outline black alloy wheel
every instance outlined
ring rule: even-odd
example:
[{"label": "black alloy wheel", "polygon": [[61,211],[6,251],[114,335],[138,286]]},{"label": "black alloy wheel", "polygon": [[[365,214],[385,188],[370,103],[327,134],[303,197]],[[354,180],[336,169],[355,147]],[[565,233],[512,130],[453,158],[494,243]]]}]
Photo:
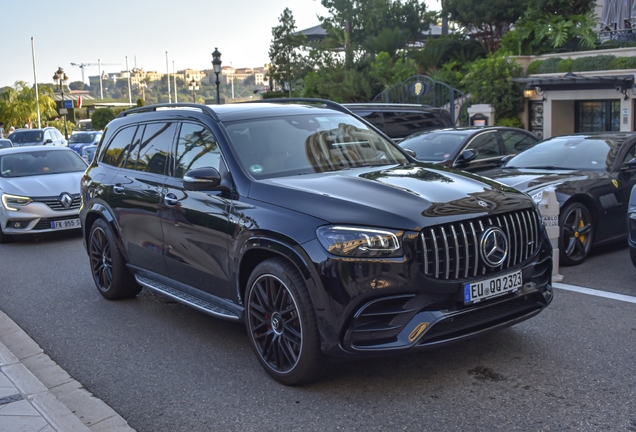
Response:
[{"label": "black alloy wheel", "polygon": [[98,291],[106,298],[112,300],[134,297],[141,291],[141,287],[134,280],[132,276],[127,270],[125,261],[117,245],[112,231],[107,222],[102,219],[98,219],[92,227],[88,243],[89,256],[92,276]]},{"label": "black alloy wheel", "polygon": [[274,258],[265,261],[257,266],[250,277],[246,299],[246,321],[248,334],[261,365],[276,380],[287,385],[298,385],[307,383],[320,377],[326,370],[328,363],[320,350],[320,345],[315,316],[305,284],[295,268],[283,259]]},{"label": "black alloy wheel", "polygon": [[560,262],[564,265],[577,265],[583,262],[590,252],[593,239],[593,223],[591,214],[585,205],[578,202],[574,202],[563,207],[561,211],[559,244],[560,254]]}]

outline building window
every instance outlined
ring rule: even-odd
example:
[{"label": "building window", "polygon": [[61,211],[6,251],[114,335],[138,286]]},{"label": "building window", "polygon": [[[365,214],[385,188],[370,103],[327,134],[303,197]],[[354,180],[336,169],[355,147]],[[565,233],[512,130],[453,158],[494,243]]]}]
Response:
[{"label": "building window", "polygon": [[575,132],[613,131],[620,131],[620,100],[607,100],[603,101],[576,101],[576,119]]}]

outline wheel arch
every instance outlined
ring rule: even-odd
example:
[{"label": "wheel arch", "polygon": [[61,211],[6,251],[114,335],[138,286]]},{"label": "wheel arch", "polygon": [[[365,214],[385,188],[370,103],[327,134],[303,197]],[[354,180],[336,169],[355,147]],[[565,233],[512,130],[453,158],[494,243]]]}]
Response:
[{"label": "wheel arch", "polygon": [[88,245],[90,233],[93,225],[99,219],[103,219],[108,223],[112,230],[119,248],[122,253],[127,259],[116,220],[112,213],[106,205],[99,203],[94,203],[86,210],[86,215],[83,220],[83,235],[85,244]]},{"label": "wheel arch", "polygon": [[[592,197],[584,194],[576,194],[578,195],[568,196],[563,195],[568,198],[560,205],[560,209],[572,203],[579,203],[586,206],[589,211],[592,218],[593,226],[593,233],[596,234],[598,223],[598,208],[597,204]],[[557,197],[560,203],[561,201],[557,195]]]}]

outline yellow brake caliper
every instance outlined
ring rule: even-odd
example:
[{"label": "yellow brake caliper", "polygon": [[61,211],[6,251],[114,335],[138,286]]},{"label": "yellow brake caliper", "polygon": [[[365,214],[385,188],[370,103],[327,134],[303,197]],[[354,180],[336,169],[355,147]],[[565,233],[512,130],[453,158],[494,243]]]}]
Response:
[{"label": "yellow brake caliper", "polygon": [[[586,236],[583,234],[578,233],[580,232],[575,232],[574,235],[581,243],[585,243]],[[578,226],[579,229],[584,227],[584,221],[582,220],[580,220]]]}]

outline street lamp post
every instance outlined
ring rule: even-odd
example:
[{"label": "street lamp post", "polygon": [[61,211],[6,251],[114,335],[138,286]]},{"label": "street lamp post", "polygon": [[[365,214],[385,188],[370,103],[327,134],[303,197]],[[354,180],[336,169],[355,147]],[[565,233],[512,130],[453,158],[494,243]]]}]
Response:
[{"label": "street lamp post", "polygon": [[[55,84],[59,84],[59,87],[61,95],[61,109],[66,109],[64,102],[64,87],[68,82],[68,77],[64,72],[63,68],[59,67],[57,71],[54,74],[53,79]],[[66,114],[63,114],[62,116],[64,127],[65,139],[68,140],[68,130],[66,120]]]},{"label": "street lamp post", "polygon": [[213,59],[212,62],[214,72],[216,76],[216,80],[215,82],[216,86],[217,100],[217,105],[220,105],[219,80],[219,74],[221,71],[221,65],[222,63],[221,58],[221,54],[215,46],[215,50],[212,54]]},{"label": "street lamp post", "polygon": [[196,99],[195,92],[199,90],[199,82],[193,78],[189,81],[188,85],[188,89],[192,91],[193,103],[196,103]]}]

